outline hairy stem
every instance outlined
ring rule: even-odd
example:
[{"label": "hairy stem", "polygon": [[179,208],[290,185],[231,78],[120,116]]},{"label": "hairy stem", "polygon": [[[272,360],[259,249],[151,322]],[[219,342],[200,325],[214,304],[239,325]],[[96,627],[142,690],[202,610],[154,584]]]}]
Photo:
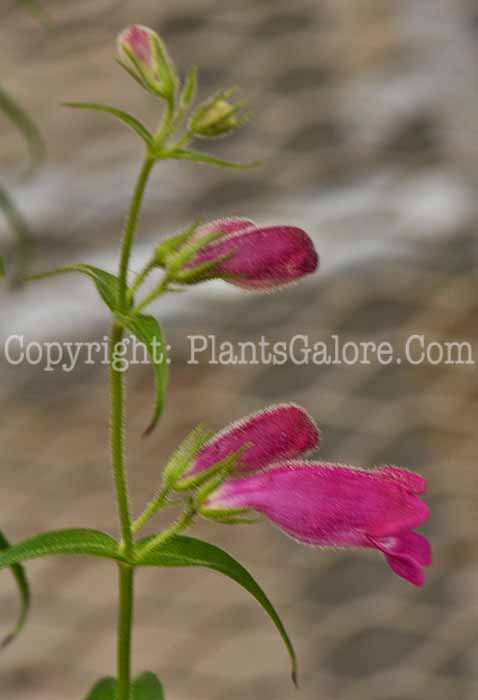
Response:
[{"label": "hairy stem", "polygon": [[146,157],[139,175],[133,196],[124,232],[119,271],[119,305],[121,309],[126,310],[127,296],[127,275],[132,246],[145,190],[147,182],[154,164],[154,160],[148,157]]},{"label": "hairy stem", "polygon": [[135,308],[134,311],[135,314],[143,310],[147,305],[166,292],[168,285],[170,281],[167,274],[160,283],[148,294],[143,298]]},{"label": "hairy stem", "polygon": [[164,507],[168,499],[170,488],[165,488],[149,503],[143,513],[132,523],[132,530],[134,534],[141,529],[158,511]]},{"label": "hairy stem", "polygon": [[116,354],[123,335],[123,330],[121,326],[115,323],[112,330],[110,345],[110,370],[111,392],[111,443],[112,467],[116,489],[117,505],[124,551],[127,556],[131,555],[133,547],[133,541],[129,506],[126,470],[124,456],[123,432],[124,414],[124,389],[122,372],[116,366]]},{"label": "hairy stem", "polygon": [[192,504],[184,512],[178,520],[159,534],[151,539],[138,553],[140,557],[159,547],[170,539],[175,535],[183,531],[189,527],[197,514],[196,506]]},{"label": "hairy stem", "polygon": [[118,624],[117,653],[118,678],[117,695],[117,700],[130,700],[131,672],[131,644],[133,613],[133,594],[134,572],[133,568],[124,564],[119,564],[118,568],[119,572],[119,591]]}]

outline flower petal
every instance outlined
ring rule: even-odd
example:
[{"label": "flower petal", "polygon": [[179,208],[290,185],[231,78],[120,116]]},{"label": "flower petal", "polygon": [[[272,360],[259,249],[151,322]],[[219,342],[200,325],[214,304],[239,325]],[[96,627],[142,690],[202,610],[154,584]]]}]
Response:
[{"label": "flower petal", "polygon": [[249,289],[269,289],[286,285],[316,270],[320,261],[310,238],[302,229],[289,226],[274,226],[265,228],[245,228],[223,238],[205,247],[192,261],[195,266],[223,256],[232,256],[217,265],[217,276],[222,277],[232,284]]},{"label": "flower petal", "polygon": [[376,538],[399,534],[424,521],[429,513],[427,506],[419,499],[404,488],[401,480],[385,477],[378,471],[369,471],[333,464],[297,461],[280,464],[260,473],[241,479],[228,480],[208,498],[207,508],[252,508],[262,513],[287,533],[300,541],[321,546],[370,546],[369,536]]},{"label": "flower petal", "polygon": [[374,545],[376,547],[385,554],[391,556],[404,557],[402,556],[410,557],[423,566],[430,566],[432,562],[432,555],[430,543],[423,535],[412,531],[404,531],[395,536],[391,536],[380,538],[370,538]]},{"label": "flower petal", "polygon": [[242,473],[256,471],[263,468],[274,461],[296,457],[318,446],[320,437],[318,430],[313,420],[303,408],[291,403],[273,406],[244,418],[228,426],[209,441],[197,454],[188,474],[189,475],[205,470],[250,442],[252,446],[245,452],[238,467]]}]

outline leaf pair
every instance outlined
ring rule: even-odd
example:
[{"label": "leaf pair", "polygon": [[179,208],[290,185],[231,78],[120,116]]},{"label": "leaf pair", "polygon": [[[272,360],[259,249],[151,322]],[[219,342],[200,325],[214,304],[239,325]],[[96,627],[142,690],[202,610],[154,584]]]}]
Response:
[{"label": "leaf pair", "polygon": [[260,164],[260,161],[255,161],[248,163],[238,163],[218,158],[212,155],[203,152],[185,148],[177,148],[173,147],[169,149],[158,148],[154,135],[134,116],[120,109],[107,105],[91,102],[66,102],[65,106],[77,109],[88,109],[108,113],[116,117],[131,129],[137,133],[145,144],[152,158],[163,159],[188,160],[196,162],[207,163],[223,168],[240,169],[247,169],[255,167]]},{"label": "leaf pair", "polygon": [[[133,681],[131,689],[131,700],[164,700],[165,697],[162,685],[156,675],[150,672],[145,672]],[[93,688],[87,698],[87,700],[116,700],[116,695],[117,681],[113,678],[109,677],[100,680]]]},{"label": "leaf pair", "polygon": [[[297,682],[297,660],[292,644],[285,628],[277,612],[263,590],[247,570],[228,553],[216,546],[196,538],[176,535],[155,550],[147,552],[133,562],[135,566],[178,567],[204,567],[220,573],[237,583],[254,597],[271,619],[282,638],[291,659],[293,682]],[[53,554],[72,554],[98,556],[119,561],[126,561],[124,555],[120,554],[117,543],[113,538],[103,532],[87,529],[69,529],[47,532],[33,537],[9,548],[0,554],[0,568],[11,567],[28,560]],[[137,542],[139,550],[152,539],[147,538]]]}]

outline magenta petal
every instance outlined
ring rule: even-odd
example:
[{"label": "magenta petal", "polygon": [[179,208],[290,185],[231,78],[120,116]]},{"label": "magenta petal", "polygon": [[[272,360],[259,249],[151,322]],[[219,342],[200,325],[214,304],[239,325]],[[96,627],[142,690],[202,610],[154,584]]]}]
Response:
[{"label": "magenta petal", "polygon": [[386,466],[378,468],[378,471],[384,475],[394,479],[397,479],[409,488],[413,493],[418,494],[424,493],[427,487],[427,483],[425,478],[418,474],[395,466]]},{"label": "magenta petal", "polygon": [[409,557],[398,557],[386,556],[387,562],[393,571],[400,577],[405,579],[414,585],[420,587],[424,586],[424,573],[422,568],[416,561]]},{"label": "magenta petal", "polygon": [[429,512],[427,506],[408,489],[398,472],[392,478],[381,470],[369,471],[332,464],[296,461],[277,465],[263,472],[240,479],[228,480],[211,495],[206,504],[206,509],[249,508],[260,512],[285,532],[299,541],[320,546],[357,546],[378,548],[383,552],[394,571],[417,585],[422,585],[423,577],[420,565],[428,565],[431,561],[430,548],[426,538],[409,530],[425,520]]},{"label": "magenta petal", "polygon": [[387,555],[400,557],[404,556],[412,558],[418,563],[424,566],[430,566],[432,562],[432,555],[430,543],[423,535],[412,531],[400,532],[398,535],[381,538],[371,538],[375,546]]},{"label": "magenta petal", "polygon": [[218,277],[223,277],[231,283],[249,289],[270,289],[288,284],[316,270],[319,262],[318,256],[310,237],[301,229],[289,226],[274,226],[265,228],[245,228],[229,235],[205,247],[193,260],[192,264],[196,265],[225,256],[231,256],[217,265]]},{"label": "magenta petal", "polygon": [[271,407],[244,418],[228,426],[209,441],[198,453],[188,473],[190,475],[207,469],[248,443],[252,445],[242,457],[239,468],[243,473],[259,470],[274,461],[296,457],[317,446],[319,442],[319,432],[314,422],[304,409],[294,404],[284,404]]}]

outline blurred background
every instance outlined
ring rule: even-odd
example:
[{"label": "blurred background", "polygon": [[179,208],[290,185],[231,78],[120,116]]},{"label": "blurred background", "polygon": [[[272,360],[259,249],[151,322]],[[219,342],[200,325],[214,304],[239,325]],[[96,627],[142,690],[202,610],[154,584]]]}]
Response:
[{"label": "blurred background", "polygon": [[[189,364],[188,333],[216,334],[219,340],[286,340],[299,332],[318,342],[337,332],[342,340],[388,340],[400,348],[413,332],[433,341],[467,341],[477,348],[477,278],[476,159],[477,153],[476,6],[464,0],[230,0],[135,0],[84,0],[80,3],[40,0],[51,19],[49,28],[27,11],[33,3],[2,0],[0,12],[0,85],[32,115],[47,144],[47,160],[32,176],[25,176],[26,149],[13,124],[0,113],[0,188],[16,206],[26,242],[18,249],[9,218],[0,219],[0,248],[9,269],[21,264],[39,272],[67,262],[87,262],[114,270],[121,228],[142,152],[134,136],[106,115],[69,111],[59,105],[63,100],[100,100],[130,110],[154,126],[159,117],[157,104],[113,62],[115,36],[126,25],[139,22],[160,31],[180,69],[198,64],[202,96],[237,83],[256,114],[252,126],[214,145],[214,154],[241,160],[264,158],[263,167],[242,174],[185,163],[161,163],[150,184],[132,268],[139,269],[154,241],[196,218],[239,214],[264,223],[293,223],[307,229],[321,254],[320,273],[298,286],[273,296],[246,294],[220,283],[206,285],[154,309],[165,328],[173,359],[169,401],[162,426],[148,441],[139,438],[151,411],[152,381],[149,367],[134,368],[129,376],[128,445],[134,506],[138,511],[158,482],[161,464],[180,439],[201,419],[215,428],[272,402],[293,400],[307,407],[324,431],[320,459],[360,465],[400,464],[427,476],[432,517],[424,529],[434,545],[434,564],[421,591],[394,576],[377,553],[303,549],[266,525],[242,528],[202,524],[197,531],[237,556],[261,582],[282,615],[297,646],[302,670],[300,697],[306,700],[472,700],[478,688],[477,657],[476,485],[478,397],[476,365],[408,365],[228,367]],[[109,424],[106,368],[83,365],[70,374],[24,365],[14,367],[0,360],[1,446],[0,525],[14,542],[39,530],[76,525],[116,530],[106,439]],[[201,570],[139,572],[134,669],[153,669],[165,682],[168,700],[283,700],[297,696],[289,682],[286,656],[270,622],[247,596],[224,579]],[[31,619],[21,639],[0,656],[0,697],[9,700],[60,700],[83,697],[98,676],[115,672],[115,567],[100,561],[55,558],[32,562],[29,568],[35,598]],[[28,340],[102,340],[108,319],[89,283],[74,275],[24,287],[1,285],[0,341],[16,333]],[[7,572],[0,579],[0,627],[7,629],[16,614],[16,594]]]}]

